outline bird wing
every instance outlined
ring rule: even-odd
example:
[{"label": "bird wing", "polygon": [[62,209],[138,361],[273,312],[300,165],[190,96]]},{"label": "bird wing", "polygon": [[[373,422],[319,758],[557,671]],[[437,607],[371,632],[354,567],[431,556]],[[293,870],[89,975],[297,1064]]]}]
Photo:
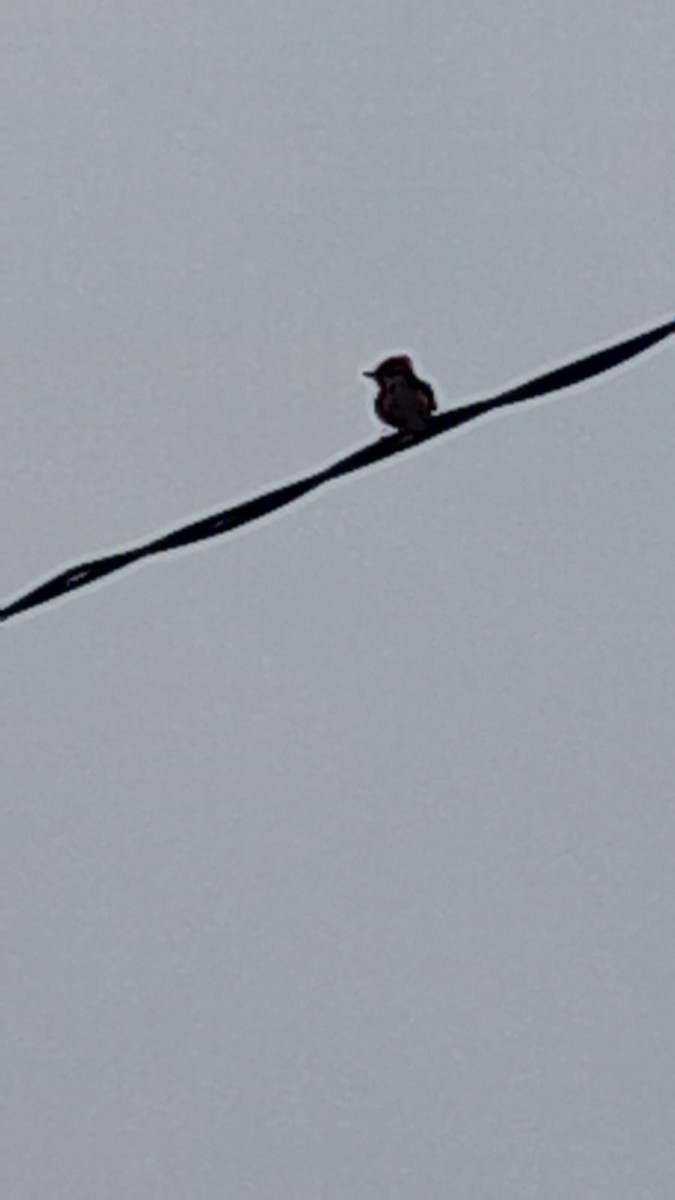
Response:
[{"label": "bird wing", "polygon": [[433,412],[437,410],[437,403],[433,389],[426,381],[419,381],[419,389],[422,393],[428,402],[429,408],[429,412]]}]

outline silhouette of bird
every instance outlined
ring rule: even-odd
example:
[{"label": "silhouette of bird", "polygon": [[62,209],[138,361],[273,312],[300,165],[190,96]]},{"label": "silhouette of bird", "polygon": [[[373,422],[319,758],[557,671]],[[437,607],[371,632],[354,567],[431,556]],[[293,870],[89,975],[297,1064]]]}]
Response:
[{"label": "silhouette of bird", "polygon": [[382,422],[402,432],[411,434],[424,432],[429,418],[437,408],[434,392],[430,384],[417,377],[411,359],[406,354],[386,358],[375,369],[363,372],[364,376],[374,379],[378,386],[378,392],[375,401],[375,412]]}]

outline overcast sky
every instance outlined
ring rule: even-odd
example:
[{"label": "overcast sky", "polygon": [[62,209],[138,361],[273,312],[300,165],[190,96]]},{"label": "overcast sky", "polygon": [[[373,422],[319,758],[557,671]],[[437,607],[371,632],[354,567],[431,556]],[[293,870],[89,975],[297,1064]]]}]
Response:
[{"label": "overcast sky", "polygon": [[[2,626],[2,818],[3,1200],[669,1200],[675,1193],[674,731],[675,727],[675,346],[669,341],[628,368],[562,396],[493,417],[327,490],[244,533],[136,569]],[[392,350],[408,351],[447,405],[480,395],[673,316],[675,11],[671,0],[335,2],[186,0],[5,0],[2,22],[2,384],[0,601],[73,563],[143,539],[327,462],[377,436],[371,388],[359,373]]]}]

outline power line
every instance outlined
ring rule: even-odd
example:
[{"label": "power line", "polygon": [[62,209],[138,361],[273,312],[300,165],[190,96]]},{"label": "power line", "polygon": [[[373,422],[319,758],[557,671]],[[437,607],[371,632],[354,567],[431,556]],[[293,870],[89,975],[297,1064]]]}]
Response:
[{"label": "power line", "polygon": [[231,532],[294,502],[320,486],[414,448],[424,442],[460,427],[495,410],[574,386],[617,367],[654,346],[675,332],[675,319],[653,329],[549,371],[495,396],[441,413],[431,418],[424,433],[411,436],[392,435],[373,442],[321,470],[200,519],[137,546],[79,564],[59,573],[0,609],[1,622],[73,592],[139,561]]}]

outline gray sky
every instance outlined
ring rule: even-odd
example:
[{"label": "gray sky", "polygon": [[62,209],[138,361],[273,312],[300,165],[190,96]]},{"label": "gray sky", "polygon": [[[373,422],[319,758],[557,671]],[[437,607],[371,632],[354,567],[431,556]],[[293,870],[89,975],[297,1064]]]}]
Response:
[{"label": "gray sky", "polygon": [[[2,826],[4,1089],[2,1200],[448,1200],[667,1200],[675,1194],[674,695],[675,641],[673,344],[592,386],[487,421],[332,489],[245,533],[130,572],[3,628]],[[0,597],[5,600],[60,568],[151,535],[327,461],[377,435],[362,369],[392,349],[409,350],[448,403],[483,394],[673,314],[675,13],[671,0],[570,0],[565,4],[288,0],[284,3],[7,1],[3,14],[2,388]]]}]

